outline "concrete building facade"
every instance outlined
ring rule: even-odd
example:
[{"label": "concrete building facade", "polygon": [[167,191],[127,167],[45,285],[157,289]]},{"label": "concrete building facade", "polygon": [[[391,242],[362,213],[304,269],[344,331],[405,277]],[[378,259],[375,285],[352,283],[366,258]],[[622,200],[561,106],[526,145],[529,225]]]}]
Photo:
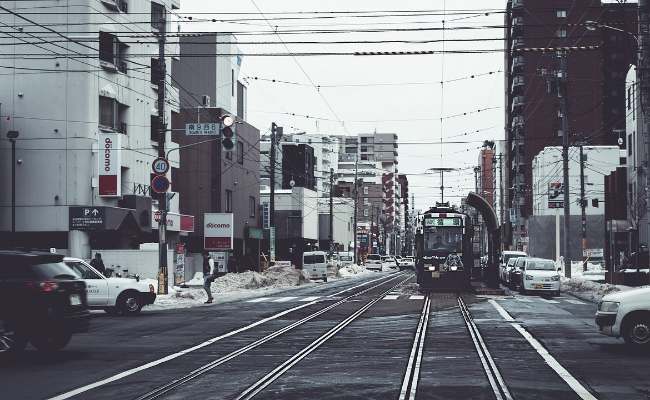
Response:
[{"label": "concrete building facade", "polygon": [[[151,228],[152,199],[149,192],[151,163],[156,158],[159,133],[151,123],[157,119],[157,59],[139,55],[158,54],[156,34],[160,27],[160,22],[170,10],[179,8],[179,2],[170,0],[128,2],[128,14],[121,3],[86,1],[60,3],[55,9],[50,1],[33,1],[28,4],[39,12],[28,16],[35,22],[26,29],[18,28],[26,23],[6,12],[1,15],[0,20],[12,34],[0,38],[0,53],[45,54],[40,57],[13,58],[13,68],[0,78],[2,114],[0,149],[0,227],[5,241],[10,230],[11,167],[10,144],[5,138],[8,131],[18,131],[16,177],[16,234],[9,235],[14,244],[36,247],[55,247],[75,256],[89,257],[93,248],[137,248],[140,243],[156,240]],[[99,227],[71,227],[73,214],[80,211],[79,207],[91,208],[104,216]],[[178,112],[178,87],[166,76],[167,98],[165,120],[170,124],[171,112]],[[100,159],[110,156],[113,188],[101,195]],[[24,11],[22,2],[11,2],[3,5],[19,13]],[[165,149],[177,148],[168,131],[165,136]],[[41,25],[45,25],[66,37],[68,31],[80,32],[66,40]],[[178,152],[170,157],[172,171],[179,168]],[[168,54],[178,54],[178,45],[171,43],[166,48]],[[178,213],[178,195],[171,203],[170,212]],[[52,73],[24,74],[28,69],[44,70]],[[177,231],[169,236],[172,242],[178,239]],[[111,141],[111,150],[105,149],[106,139]],[[171,19],[167,18],[167,31],[171,28]],[[89,41],[78,41],[80,37],[94,39]],[[171,67],[171,56],[166,63]]]}]

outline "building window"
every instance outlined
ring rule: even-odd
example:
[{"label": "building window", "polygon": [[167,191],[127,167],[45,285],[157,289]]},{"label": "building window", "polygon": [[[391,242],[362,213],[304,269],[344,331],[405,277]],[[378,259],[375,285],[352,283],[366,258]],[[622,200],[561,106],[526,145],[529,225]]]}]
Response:
[{"label": "building window", "polygon": [[368,156],[366,154],[362,154],[361,156],[361,160],[368,160]]},{"label": "building window", "polygon": [[368,150],[369,149],[365,146],[362,146],[361,148],[361,152],[367,152]]},{"label": "building window", "polygon": [[558,9],[560,10],[556,10],[556,17],[559,18],[567,18],[567,11],[562,9]]},{"label": "building window", "polygon": [[366,187],[363,187],[363,193],[364,195],[368,195],[369,191],[369,189],[366,185]]},{"label": "building window", "polygon": [[251,196],[249,198],[249,214],[250,218],[254,218],[256,215],[256,201],[255,197]]},{"label": "building window", "polygon": [[113,98],[103,96],[99,96],[99,125],[101,129],[116,131],[127,135],[126,113],[127,113],[128,106],[119,103]]},{"label": "building window", "polygon": [[369,216],[369,211],[368,209],[364,209],[363,214],[366,218],[367,217]]},{"label": "building window", "polygon": [[562,38],[566,38],[567,36],[567,32],[566,28],[562,27],[556,30],[556,37]]},{"label": "building window", "polygon": [[369,199],[366,197],[364,197],[364,204],[366,205],[370,204]]},{"label": "building window", "polygon": [[367,143],[367,137],[361,137],[361,143]]},{"label": "building window", "polygon": [[239,141],[236,142],[237,148],[237,161],[238,163],[243,165],[244,161],[244,146],[243,142]]},{"label": "building window", "polygon": [[127,73],[126,54],[127,46],[119,41],[116,35],[104,32],[99,32],[99,58],[103,67],[110,69],[117,70],[123,73]]},{"label": "building window", "polygon": [[166,19],[166,10],[164,5],[155,2],[151,2],[151,27],[160,32]]},{"label": "building window", "polygon": [[226,203],[225,212],[230,213],[228,212],[232,212],[233,198],[233,194],[232,190],[227,190],[225,191],[226,195]]}]

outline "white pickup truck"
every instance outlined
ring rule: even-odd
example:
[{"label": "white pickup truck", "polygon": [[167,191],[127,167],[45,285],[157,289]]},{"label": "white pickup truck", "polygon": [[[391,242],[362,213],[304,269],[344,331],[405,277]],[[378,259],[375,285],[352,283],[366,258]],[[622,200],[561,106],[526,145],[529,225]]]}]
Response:
[{"label": "white pickup truck", "polygon": [[596,318],[596,324],[598,325],[600,333],[610,336],[618,337],[622,336],[627,344],[637,347],[641,347],[650,348],[650,285],[632,290],[605,295],[599,303]]},{"label": "white pickup truck", "polygon": [[125,315],[133,315],[139,313],[144,305],[153,304],[156,298],[156,293],[153,285],[139,282],[135,279],[111,277],[107,278],[83,260],[76,258],[65,257],[63,261],[69,267],[79,275],[81,279],[86,282],[87,298],[89,308],[102,309],[109,313],[114,314],[121,313]]}]

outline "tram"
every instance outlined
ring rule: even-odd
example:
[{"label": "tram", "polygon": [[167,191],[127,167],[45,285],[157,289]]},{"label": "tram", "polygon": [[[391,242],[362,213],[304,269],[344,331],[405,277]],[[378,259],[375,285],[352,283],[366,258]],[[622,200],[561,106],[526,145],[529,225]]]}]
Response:
[{"label": "tram", "polygon": [[461,291],[470,289],[471,270],[474,260],[472,239],[474,232],[470,217],[447,203],[436,203],[436,205],[417,217],[416,228],[416,264],[417,282],[421,291]]}]

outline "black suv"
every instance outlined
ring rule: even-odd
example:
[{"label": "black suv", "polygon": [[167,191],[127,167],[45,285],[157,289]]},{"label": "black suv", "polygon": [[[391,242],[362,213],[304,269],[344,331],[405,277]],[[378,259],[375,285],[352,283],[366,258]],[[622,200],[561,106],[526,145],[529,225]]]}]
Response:
[{"label": "black suv", "polygon": [[90,317],[87,304],[85,282],[78,279],[77,275],[63,263],[63,256],[52,253],[11,250],[0,250],[0,352],[21,351],[29,341],[39,350],[56,351],[66,346],[74,332],[88,332]]}]

